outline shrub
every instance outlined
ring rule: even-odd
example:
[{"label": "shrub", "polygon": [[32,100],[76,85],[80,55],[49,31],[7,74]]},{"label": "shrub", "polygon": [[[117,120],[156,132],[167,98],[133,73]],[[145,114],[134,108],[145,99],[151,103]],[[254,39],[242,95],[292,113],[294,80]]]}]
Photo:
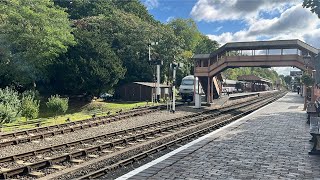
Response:
[{"label": "shrub", "polygon": [[83,108],[83,110],[88,112],[95,111],[105,111],[109,109],[102,103],[91,103],[87,105]]},{"label": "shrub", "polygon": [[40,100],[40,95],[39,91],[35,90],[27,90],[22,93],[22,98],[28,96],[29,96],[33,97],[34,100]]},{"label": "shrub", "polygon": [[35,100],[35,94],[24,94],[22,98],[21,109],[21,115],[27,118],[28,119],[34,119],[38,117],[39,111],[39,101],[37,100]]},{"label": "shrub", "polygon": [[0,123],[8,123],[13,121],[17,117],[20,115],[21,101],[20,101],[18,92],[15,91],[7,87],[4,89],[0,89]]},{"label": "shrub", "polygon": [[46,104],[48,108],[51,112],[52,114],[53,112],[54,116],[57,116],[59,114],[65,113],[67,111],[68,107],[68,98],[62,98],[58,95],[55,95],[48,98],[48,102]]},{"label": "shrub", "polygon": [[315,81],[310,75],[304,74],[303,76],[302,74],[301,81],[301,82],[307,86],[312,86],[313,85]]}]

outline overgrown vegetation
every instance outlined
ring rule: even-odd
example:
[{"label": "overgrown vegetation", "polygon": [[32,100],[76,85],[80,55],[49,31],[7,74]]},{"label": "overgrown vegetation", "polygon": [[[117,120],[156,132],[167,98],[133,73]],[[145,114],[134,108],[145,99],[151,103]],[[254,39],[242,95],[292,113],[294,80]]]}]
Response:
[{"label": "overgrown vegetation", "polygon": [[157,54],[163,62],[161,78],[165,82],[170,82],[169,65],[172,61],[184,62],[185,66],[178,74],[178,82],[182,77],[191,73],[193,64],[189,59],[194,53],[208,53],[218,48],[218,43],[201,34],[193,20],[189,19],[174,19],[167,24],[163,24],[155,20],[138,0],[123,1],[111,0],[92,1],[84,0],[73,0],[69,1],[53,0],[13,0],[9,1],[0,1],[0,88],[10,86],[22,91],[35,87],[39,90],[42,95],[61,94],[69,96],[83,94],[90,96],[97,96],[103,92],[112,92],[116,86],[133,81],[153,81],[153,66],[149,64],[147,47],[150,41],[157,41],[158,45],[152,47],[152,54]]},{"label": "overgrown vegetation", "polygon": [[269,68],[250,67],[242,67],[240,68],[228,69],[223,73],[226,77],[228,79],[237,80],[237,77],[243,75],[254,75],[271,80],[271,81],[276,82],[276,80],[279,80],[279,76],[278,76],[277,72]]},{"label": "overgrown vegetation", "polygon": [[18,92],[15,91],[7,87],[4,89],[0,89],[0,122],[3,123],[7,123],[11,122],[16,118],[20,116],[21,110],[21,99],[20,101]]},{"label": "overgrown vegetation", "polygon": [[48,97],[48,102],[46,104],[48,108],[51,112],[51,114],[52,112],[55,118],[57,115],[65,113],[68,109],[68,103],[69,99],[67,98],[62,98],[58,95],[54,95],[49,98]]},{"label": "overgrown vegetation", "polygon": [[308,86],[312,86],[315,82],[314,77],[313,79],[310,75],[306,74],[303,74],[301,77],[301,81],[304,85]]},{"label": "overgrown vegetation", "polygon": [[[172,83],[172,78],[169,74],[169,66],[173,61],[185,63],[183,68],[178,70],[176,84],[180,84],[181,79],[185,76],[193,73],[193,64],[190,59],[194,53],[209,53],[218,48],[219,44],[201,33],[192,19],[174,19],[166,24],[159,22],[153,18],[139,0],[120,1],[116,0],[101,0],[97,1],[85,0],[11,0],[7,1],[0,1],[0,87],[5,95],[0,98],[0,122],[10,122],[21,115],[29,119],[37,118],[39,114],[39,96],[43,98],[57,93],[64,97],[83,96],[91,98],[105,92],[113,92],[117,86],[134,81],[153,81],[153,66],[148,63],[148,44],[152,41],[158,42],[157,46],[152,46],[151,53],[164,62],[161,72],[161,80],[165,83]],[[48,106],[55,116],[66,112],[68,105],[65,99],[54,96],[48,101]],[[277,74],[273,71],[253,69],[252,73],[266,73],[262,77],[276,79]],[[243,73],[235,69],[226,71],[227,76],[231,79]],[[39,91],[39,95],[18,94],[31,89]]]},{"label": "overgrown vegetation", "polygon": [[27,119],[34,119],[38,117],[39,113],[40,101],[35,99],[35,93],[24,93],[22,94],[21,107],[21,115]]}]

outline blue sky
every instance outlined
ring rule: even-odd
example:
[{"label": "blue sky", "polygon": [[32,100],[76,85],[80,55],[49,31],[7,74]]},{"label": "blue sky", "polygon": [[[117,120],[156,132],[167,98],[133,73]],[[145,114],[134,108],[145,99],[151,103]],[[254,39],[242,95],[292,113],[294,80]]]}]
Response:
[{"label": "blue sky", "polygon": [[[288,39],[299,39],[308,43],[320,49],[320,21],[316,15],[311,13],[308,9],[302,8],[302,0],[141,0],[148,9],[149,13],[153,15],[158,20],[165,23],[174,18],[190,18],[194,19],[198,26],[199,30],[210,38],[217,41],[222,45],[228,42],[263,40]],[[288,74],[292,68],[274,68],[281,74]]]}]

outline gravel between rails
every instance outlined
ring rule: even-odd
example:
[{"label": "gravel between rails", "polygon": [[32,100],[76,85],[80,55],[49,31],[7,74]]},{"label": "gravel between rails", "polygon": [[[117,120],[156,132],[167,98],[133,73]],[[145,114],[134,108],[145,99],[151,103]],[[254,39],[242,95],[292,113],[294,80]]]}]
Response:
[{"label": "gravel between rails", "polygon": [[138,116],[125,119],[100,126],[86,129],[80,130],[62,135],[59,135],[44,139],[45,140],[37,140],[32,142],[26,143],[10,146],[4,147],[0,149],[0,157],[8,156],[38,149],[75,141],[83,139],[97,136],[118,131],[143,125],[163,121],[169,119],[176,118],[192,114],[199,112],[204,111],[204,109],[195,109],[191,107],[184,106],[177,108],[177,112],[173,114],[166,111],[160,111],[149,114],[142,116]]}]

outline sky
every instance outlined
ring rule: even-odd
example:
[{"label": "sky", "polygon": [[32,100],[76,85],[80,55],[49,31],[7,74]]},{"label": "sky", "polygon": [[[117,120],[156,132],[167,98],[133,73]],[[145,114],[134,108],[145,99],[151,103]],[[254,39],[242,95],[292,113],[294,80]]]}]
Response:
[{"label": "sky", "polygon": [[[166,23],[175,18],[192,18],[197,24],[200,31],[211,39],[216,41],[223,45],[227,42],[252,41],[257,40],[299,39],[317,48],[320,48],[320,19],[308,9],[302,8],[302,0],[141,0],[147,8],[149,12],[156,19],[164,23]],[[282,67],[280,68],[273,68],[280,74],[288,75],[290,71],[295,69],[288,67]]]}]

